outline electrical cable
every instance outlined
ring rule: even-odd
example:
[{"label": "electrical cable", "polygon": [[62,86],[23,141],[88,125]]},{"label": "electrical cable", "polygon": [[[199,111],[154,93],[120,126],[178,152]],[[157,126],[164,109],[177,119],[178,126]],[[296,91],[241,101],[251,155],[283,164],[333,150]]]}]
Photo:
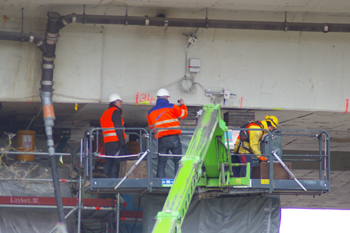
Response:
[{"label": "electrical cable", "polygon": [[[196,89],[196,85],[195,87],[194,80],[191,78],[186,77],[188,76],[184,76],[179,82],[179,86],[180,90],[184,93],[193,93]],[[189,87],[187,88],[184,87],[184,84],[187,83],[189,84]]]},{"label": "electrical cable", "polygon": [[94,228],[86,226],[89,224],[92,224],[90,223],[85,223],[83,224],[82,222],[82,227],[83,229],[88,230],[94,233],[102,233],[109,229],[109,227]]},{"label": "electrical cable", "polygon": [[128,224],[129,223],[125,223],[124,222],[127,233],[129,233]]},{"label": "electrical cable", "polygon": [[35,116],[34,116],[26,129],[27,130],[28,130],[34,119],[39,116],[42,110],[42,107],[41,107],[38,114]]},{"label": "electrical cable", "polygon": [[[192,93],[194,93],[196,90],[196,85],[198,85],[205,93],[205,89],[206,90],[204,86],[198,82],[196,82],[194,81],[194,77],[190,77],[184,76],[179,82],[179,87],[182,92],[187,94]],[[184,86],[184,82],[188,82],[190,83],[189,85],[190,87],[186,89]]]},{"label": "electrical cable", "polygon": [[137,211],[134,225],[132,230],[131,233],[133,233],[137,223],[139,211],[141,203],[141,202],[143,195],[142,196],[140,192],[139,197],[139,201]]},{"label": "electrical cable", "polygon": [[87,230],[93,233],[95,232],[84,224],[82,222],[81,224],[82,228],[85,230]]},{"label": "electrical cable", "polygon": [[[179,87],[182,92],[187,94],[194,93],[196,90],[196,85],[198,85],[202,88],[205,93],[205,89],[203,85],[199,83],[194,81],[195,79],[195,77],[191,72],[190,77],[187,77],[188,61],[188,53],[192,48],[194,46],[189,46],[193,43],[189,42],[188,46],[185,49],[185,73],[184,77],[180,79],[179,83]],[[199,28],[199,26],[194,33],[190,35],[183,33],[186,37],[194,38],[197,39],[196,34],[198,32]],[[189,83],[189,87],[184,87],[185,82]]]},{"label": "electrical cable", "polygon": [[193,83],[201,87],[201,89],[205,92],[206,91],[205,87],[201,84],[197,82]]}]

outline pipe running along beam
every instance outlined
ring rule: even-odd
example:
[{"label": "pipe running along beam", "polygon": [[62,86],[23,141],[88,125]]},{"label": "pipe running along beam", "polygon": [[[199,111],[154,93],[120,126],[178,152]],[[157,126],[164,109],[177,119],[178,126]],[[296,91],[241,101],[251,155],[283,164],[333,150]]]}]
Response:
[{"label": "pipe running along beam", "polygon": [[60,26],[61,27],[71,23],[94,24],[135,25],[141,26],[176,27],[212,28],[219,29],[237,29],[260,30],[287,31],[297,31],[320,32],[350,32],[350,24],[326,23],[313,23],[293,22],[253,21],[225,20],[215,20],[206,18],[204,19],[191,19],[154,17],[116,16],[94,15],[79,14],[72,14],[63,16]]},{"label": "pipe running along beam", "polygon": [[34,43],[44,54],[46,51],[46,47],[44,41],[41,37],[34,34],[30,32],[30,33],[9,32],[5,31],[0,31],[0,40],[18,41],[21,42],[27,42]]}]

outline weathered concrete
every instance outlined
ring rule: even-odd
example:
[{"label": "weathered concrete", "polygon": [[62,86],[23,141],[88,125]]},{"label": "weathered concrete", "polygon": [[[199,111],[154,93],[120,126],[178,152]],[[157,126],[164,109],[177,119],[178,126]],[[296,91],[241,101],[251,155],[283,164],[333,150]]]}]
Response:
[{"label": "weathered concrete", "polygon": [[[344,111],[350,85],[349,73],[350,47],[349,43],[350,33],[311,33],[214,29],[199,29],[197,33],[198,41],[187,49],[188,42],[183,33],[192,34],[196,29],[109,25],[69,25],[61,30],[57,50],[56,68],[54,76],[55,102],[80,102],[91,103],[106,102],[111,92],[118,92],[123,96],[126,103],[151,102],[155,97],[156,90],[161,87],[167,87],[175,99],[184,98],[189,105],[201,105],[213,102],[198,85],[193,93],[183,93],[179,88],[179,82],[184,75],[190,76],[185,65],[187,58],[201,58],[201,72],[194,76],[194,81],[199,83],[206,89],[217,91],[227,88],[237,96],[226,101],[225,107],[242,108],[307,110]],[[0,96],[0,101],[25,101],[38,99],[37,87],[40,74],[40,54],[34,46],[21,43],[0,41],[1,49],[0,63],[1,79],[5,81]],[[246,12],[234,14],[227,10],[216,10],[211,12],[211,18],[220,19],[239,19],[284,21],[284,14]],[[35,16],[33,11],[26,20],[24,31],[33,30],[44,32],[46,16],[42,7]],[[327,15],[306,16],[304,21],[321,22],[346,22],[346,17]],[[167,10],[169,17],[203,18],[203,11]],[[2,30],[13,30],[9,25],[20,27],[19,13],[12,8],[13,15],[7,15],[8,19]],[[129,15],[146,15],[155,16],[158,11],[148,8],[135,8],[130,10]],[[108,8],[108,14],[123,15],[125,9],[112,6]],[[72,12],[72,8],[49,6],[48,10],[56,10],[63,14]],[[86,8],[86,14],[102,14],[101,8]],[[295,19],[290,19],[296,21],[301,19],[295,14]],[[30,23],[39,18],[36,24]],[[223,104],[222,100],[216,101]]]}]

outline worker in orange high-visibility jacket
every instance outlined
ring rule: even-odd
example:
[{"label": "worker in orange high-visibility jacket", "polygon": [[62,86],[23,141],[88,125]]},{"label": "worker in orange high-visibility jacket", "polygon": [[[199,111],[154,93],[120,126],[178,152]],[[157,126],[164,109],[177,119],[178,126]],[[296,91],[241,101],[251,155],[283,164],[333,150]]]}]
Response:
[{"label": "worker in orange high-visibility jacket", "polygon": [[[124,129],[107,129],[110,128],[120,128],[124,127],[124,121],[122,117],[122,110],[121,108],[122,100],[119,94],[112,94],[109,98],[109,107],[103,114],[100,119],[101,128],[106,128],[106,130],[103,130],[104,150],[104,154],[110,156],[116,156],[128,154],[126,146],[126,135]],[[119,176],[119,172],[120,160],[112,158],[106,158],[104,166],[104,175],[110,178],[116,178]]]},{"label": "worker in orange high-visibility jacket", "polygon": [[[267,161],[266,157],[261,155],[260,143],[262,138],[264,134],[267,134],[267,132],[262,130],[252,130],[244,131],[242,130],[235,144],[234,151],[237,154],[254,154],[258,158],[259,162],[263,161]],[[263,129],[267,130],[271,132],[277,128],[279,122],[277,117],[273,116],[266,115],[265,120],[252,122],[245,126],[245,128],[252,129]],[[244,163],[249,162],[252,168],[252,160],[251,156],[247,156],[239,155],[241,156],[233,155],[232,158],[232,163]],[[233,167],[234,176],[240,176],[240,167]],[[242,172],[243,176],[246,176],[246,167],[242,167]]]},{"label": "worker in orange high-visibility jacket", "polygon": [[[181,133],[181,129],[171,129],[173,128],[180,127],[180,124],[178,118],[183,119],[187,116],[188,111],[183,99],[179,99],[180,107],[174,104],[170,104],[168,100],[170,96],[168,90],[162,88],[157,91],[157,100],[156,105],[149,111],[147,117],[150,130],[151,129],[162,128],[157,130],[155,136],[156,140],[158,137],[158,154],[168,154],[170,150],[172,154],[177,155],[182,155],[182,147],[179,136]],[[168,157],[166,156],[158,156],[157,173],[157,178],[165,178],[165,168]],[[179,161],[182,157],[175,157],[174,155],[173,159],[175,168],[175,173],[176,175],[179,165]]]}]

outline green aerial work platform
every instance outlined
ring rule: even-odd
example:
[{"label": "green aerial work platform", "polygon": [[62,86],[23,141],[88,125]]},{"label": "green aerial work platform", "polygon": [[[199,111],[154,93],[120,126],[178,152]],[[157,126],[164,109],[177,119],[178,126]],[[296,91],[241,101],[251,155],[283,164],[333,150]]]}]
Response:
[{"label": "green aerial work platform", "polygon": [[208,105],[203,108],[203,112],[201,116],[189,146],[184,157],[180,160],[180,165],[173,184],[170,190],[162,211],[158,213],[153,232],[181,232],[181,225],[183,221],[195,190],[197,186],[209,188],[215,188],[223,190],[227,189],[232,185],[248,185],[250,180],[249,163],[247,165],[247,176],[240,178],[233,177],[232,167],[229,146],[224,144],[225,140],[225,133],[227,133],[227,128],[225,123],[221,118],[220,108],[219,105]]},{"label": "green aerial work platform", "polygon": [[[142,128],[125,128],[126,132],[138,133],[141,144],[141,152],[136,156],[138,160],[128,173],[123,178],[103,178],[94,176],[95,161],[99,155],[97,142],[102,128],[94,128],[87,131],[81,145],[82,150],[80,154],[84,159],[85,163],[84,168],[86,177],[90,180],[90,184],[87,188],[87,192],[96,193],[159,193],[168,194],[162,211],[157,214],[153,232],[181,232],[181,227],[193,195],[201,197],[238,196],[236,195],[295,194],[320,195],[330,191],[330,166],[329,133],[323,130],[277,130],[273,132],[266,131],[269,140],[266,146],[268,154],[263,154],[272,162],[268,163],[268,178],[251,178],[250,169],[251,164],[232,164],[228,136],[228,130],[225,123],[222,119],[219,105],[206,105],[203,109],[186,152],[180,161],[179,169],[174,179],[161,179],[153,177],[152,162],[152,155],[161,156],[153,146],[155,130],[150,132]],[[271,145],[274,138],[284,136],[317,138],[319,154],[303,155],[283,155],[283,161],[279,150],[274,150]],[[298,180],[283,162],[286,160],[319,163],[319,180]],[[137,178],[127,178],[132,171],[141,161],[147,161],[147,177]],[[274,178],[274,163],[280,163],[292,179],[280,180]],[[246,177],[233,177],[232,166],[246,166]],[[248,130],[236,128],[230,130]]]}]

